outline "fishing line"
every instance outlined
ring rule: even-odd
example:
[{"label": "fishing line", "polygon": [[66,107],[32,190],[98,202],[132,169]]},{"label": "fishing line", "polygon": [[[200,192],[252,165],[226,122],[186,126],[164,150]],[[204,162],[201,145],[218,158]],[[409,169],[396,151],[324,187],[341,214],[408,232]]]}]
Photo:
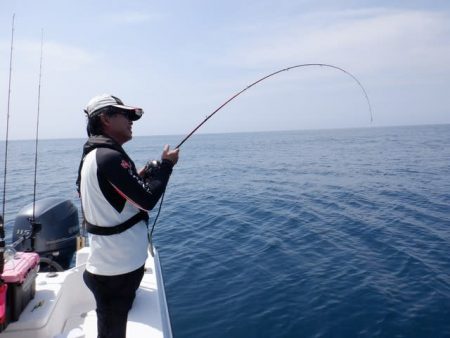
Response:
[{"label": "fishing line", "polygon": [[[263,81],[280,73],[294,69],[298,68],[309,67],[325,67],[335,69],[344,73],[351,77],[355,81],[362,91],[367,102],[370,115],[370,121],[373,122],[373,113],[370,101],[367,93],[364,87],[357,77],[348,71],[340,67],[334,65],[321,63],[310,63],[306,64],[301,64],[288,67],[274,72],[270,74],[264,76],[249,85],[243,89],[236,93],[228,99],[209,115],[188,134],[174,149],[179,149],[195,132],[213,116],[225,106],[240,95],[257,84]],[[160,213],[164,198],[165,190],[164,190],[158,210],[157,214],[154,221],[149,237],[151,243],[151,240],[156,223]]]}]

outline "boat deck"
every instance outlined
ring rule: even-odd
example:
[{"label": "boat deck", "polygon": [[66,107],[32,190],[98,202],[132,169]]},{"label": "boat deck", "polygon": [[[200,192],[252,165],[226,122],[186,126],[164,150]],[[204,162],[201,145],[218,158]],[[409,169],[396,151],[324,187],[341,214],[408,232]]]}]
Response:
[{"label": "boat deck", "polygon": [[[53,277],[46,273],[39,273],[36,282],[36,296],[25,308],[17,322],[10,323],[6,330],[0,334],[0,337],[23,338],[47,338],[51,337],[58,338],[97,338],[97,321],[94,298],[84,283],[82,276],[85,267],[84,263],[89,252],[89,248],[84,248],[77,253],[77,263],[75,268],[59,273]],[[136,294],[136,298],[128,316],[127,337],[172,337],[171,330],[158,254],[155,249],[155,257],[149,256],[146,262],[144,277]]]}]

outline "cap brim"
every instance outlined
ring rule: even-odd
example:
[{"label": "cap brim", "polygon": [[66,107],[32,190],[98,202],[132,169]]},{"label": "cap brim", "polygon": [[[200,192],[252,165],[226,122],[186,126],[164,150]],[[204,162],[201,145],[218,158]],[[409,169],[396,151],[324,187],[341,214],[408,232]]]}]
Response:
[{"label": "cap brim", "polygon": [[144,113],[142,108],[140,108],[128,106],[116,104],[117,105],[111,105],[124,111],[128,112],[131,120],[135,121],[141,118],[143,114]]}]

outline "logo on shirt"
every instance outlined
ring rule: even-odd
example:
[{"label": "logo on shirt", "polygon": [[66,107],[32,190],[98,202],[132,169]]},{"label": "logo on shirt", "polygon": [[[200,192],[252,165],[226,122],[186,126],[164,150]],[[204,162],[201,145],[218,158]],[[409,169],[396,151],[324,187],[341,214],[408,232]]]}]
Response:
[{"label": "logo on shirt", "polygon": [[121,165],[124,169],[129,169],[131,167],[130,163],[125,160],[122,160]]}]

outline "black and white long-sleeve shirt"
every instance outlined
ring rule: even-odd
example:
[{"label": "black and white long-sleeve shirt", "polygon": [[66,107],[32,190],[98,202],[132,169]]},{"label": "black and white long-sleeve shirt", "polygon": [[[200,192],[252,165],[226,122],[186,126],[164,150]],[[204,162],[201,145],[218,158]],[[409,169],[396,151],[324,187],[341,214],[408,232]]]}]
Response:
[{"label": "black and white long-sleeve shirt", "polygon": [[[141,210],[150,210],[156,205],[166,186],[174,165],[169,161],[163,161],[158,175],[151,181],[144,181],[137,173],[134,163],[120,146],[110,139],[103,136],[96,136],[89,139],[84,148],[84,158],[81,164],[79,187],[83,210],[86,221],[97,226],[110,227],[123,223],[135,215]],[[111,235],[90,235],[90,244],[91,250],[86,267],[89,272],[101,275],[116,275],[126,273],[135,270],[144,264],[147,257],[147,227],[144,221],[141,221],[122,233]]]}]

